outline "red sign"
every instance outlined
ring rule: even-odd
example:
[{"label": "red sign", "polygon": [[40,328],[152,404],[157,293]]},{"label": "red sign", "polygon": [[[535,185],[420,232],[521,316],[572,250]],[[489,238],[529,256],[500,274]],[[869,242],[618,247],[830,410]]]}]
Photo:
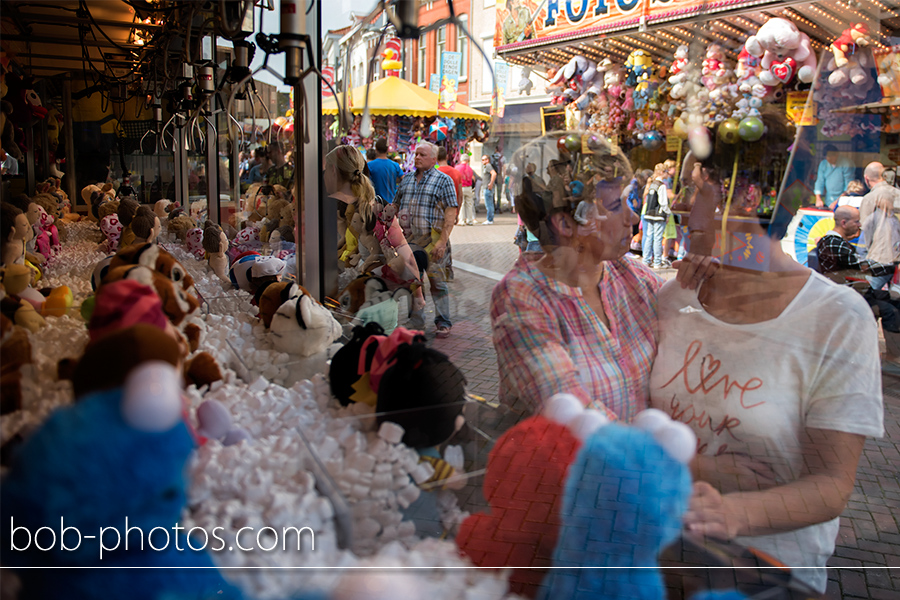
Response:
[{"label": "red sign", "polygon": [[321,89],[322,97],[333,97],[331,91],[327,84],[330,83],[333,87],[335,78],[335,71],[334,67],[327,66],[322,68],[323,82],[322,80]]}]

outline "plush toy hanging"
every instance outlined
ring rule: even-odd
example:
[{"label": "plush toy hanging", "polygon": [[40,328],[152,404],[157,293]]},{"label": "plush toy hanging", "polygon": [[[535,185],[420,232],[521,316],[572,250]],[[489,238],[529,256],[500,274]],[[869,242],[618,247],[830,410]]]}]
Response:
[{"label": "plush toy hanging", "polygon": [[787,85],[796,79],[803,83],[810,83],[815,75],[817,63],[809,37],[800,31],[793,22],[783,18],[771,18],[761,26],[758,32],[746,41],[745,48],[752,56],[761,57],[761,72],[759,77],[763,84],[770,86]]},{"label": "plush toy hanging", "polygon": [[872,65],[872,60],[866,48],[872,43],[869,30],[865,23],[857,23],[847,29],[831,44],[832,58],[826,66],[831,72],[828,79],[829,84],[835,87],[843,86],[849,82],[856,86],[862,86],[870,79],[869,72]]}]

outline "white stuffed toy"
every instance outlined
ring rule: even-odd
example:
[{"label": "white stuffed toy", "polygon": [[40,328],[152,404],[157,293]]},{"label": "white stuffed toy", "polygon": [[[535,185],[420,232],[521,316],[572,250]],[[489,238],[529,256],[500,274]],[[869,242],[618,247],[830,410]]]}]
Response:
[{"label": "white stuffed toy", "polygon": [[276,350],[299,357],[298,361],[290,365],[290,383],[310,378],[317,373],[326,373],[327,363],[342,345],[336,342],[342,337],[342,328],[329,310],[311,296],[301,287],[293,284],[286,300],[274,314],[270,327],[273,344]]},{"label": "white stuffed toy", "polygon": [[771,86],[790,83],[795,77],[804,83],[810,83],[815,75],[817,63],[809,37],[800,31],[794,23],[784,18],[772,18],[761,26],[758,32],[746,41],[745,48],[752,56],[761,57],[761,70],[759,78],[764,85]]}]

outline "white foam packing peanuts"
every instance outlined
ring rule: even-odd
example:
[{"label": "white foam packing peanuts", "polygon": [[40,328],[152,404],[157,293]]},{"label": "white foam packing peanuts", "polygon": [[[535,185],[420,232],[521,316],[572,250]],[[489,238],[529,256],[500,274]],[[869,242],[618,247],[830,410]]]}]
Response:
[{"label": "white foam packing peanuts", "polygon": [[381,424],[378,431],[378,435],[389,444],[399,444],[402,439],[405,432],[401,426],[391,422],[386,421]]}]

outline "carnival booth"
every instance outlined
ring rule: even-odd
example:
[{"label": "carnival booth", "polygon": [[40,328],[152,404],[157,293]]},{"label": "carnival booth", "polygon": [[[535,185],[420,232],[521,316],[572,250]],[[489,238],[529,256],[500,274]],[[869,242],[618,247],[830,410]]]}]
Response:
[{"label": "carnival booth", "polygon": [[[845,3],[838,0],[795,4],[762,1],[712,4],[686,0],[661,3],[584,3],[578,12],[568,5],[539,5],[535,2],[497,3],[496,53],[511,65],[546,72],[552,99],[541,111],[546,130],[580,128],[605,137],[626,151],[635,169],[650,168],[668,157],[680,163],[689,150],[696,158],[735,156],[720,168],[725,200],[718,210],[736,216],[776,217],[769,227],[783,233],[789,227],[798,244],[805,245],[813,214],[803,217],[798,211],[816,204],[818,167],[834,149],[850,179],[862,180],[862,170],[869,161],[879,160],[887,167],[895,166],[898,142],[895,125],[897,106],[892,102],[897,80],[896,52],[892,46],[898,20],[892,9],[878,2]],[[675,212],[685,229],[689,206],[675,204]],[[719,256],[731,255],[751,241],[718,249]],[[750,192],[734,202],[734,190],[749,186]],[[846,190],[829,190],[829,203]],[[795,253],[805,263],[805,250]]]},{"label": "carnival booth", "polygon": [[[408,156],[410,166],[414,147],[418,139],[425,139],[447,147],[449,163],[456,164],[460,154],[470,140],[482,140],[488,137],[490,116],[455,100],[451,102],[445,97],[395,76],[387,76],[372,82],[368,87],[364,85],[354,88],[345,100],[342,95],[323,102],[327,140],[338,136],[340,142],[370,148],[376,138],[386,138],[390,149]],[[340,135],[339,110],[345,108],[353,114],[352,124],[345,135]],[[362,116],[367,107],[372,120],[371,134],[365,137],[360,134]]]}]

